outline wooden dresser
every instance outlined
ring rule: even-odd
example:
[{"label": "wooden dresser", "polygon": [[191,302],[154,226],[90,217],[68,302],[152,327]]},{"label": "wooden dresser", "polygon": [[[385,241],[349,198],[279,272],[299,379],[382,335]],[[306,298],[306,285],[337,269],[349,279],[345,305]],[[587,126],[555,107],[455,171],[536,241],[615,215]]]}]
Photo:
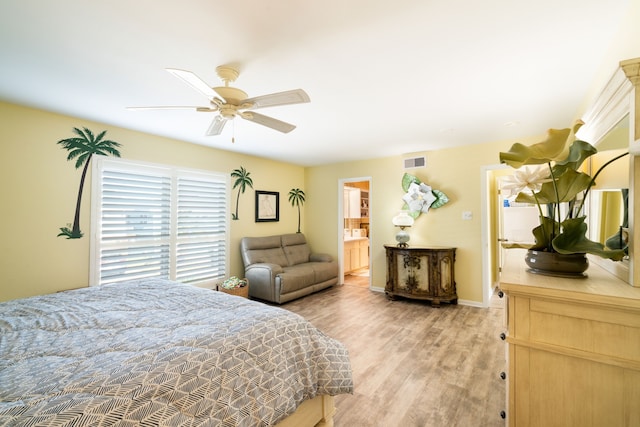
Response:
[{"label": "wooden dresser", "polygon": [[500,336],[507,341],[507,418],[509,426],[528,426],[553,427],[640,426],[640,288],[634,288],[591,263],[587,279],[563,279],[533,274],[526,271],[524,252],[514,251],[509,254],[501,278],[501,290],[507,295],[505,334]]},{"label": "wooden dresser", "polygon": [[385,292],[388,298],[393,299],[397,296],[431,301],[432,305],[437,306],[442,302],[457,303],[456,285],[454,276],[455,248],[445,247],[400,247],[393,245],[385,245],[387,264],[387,278]]}]

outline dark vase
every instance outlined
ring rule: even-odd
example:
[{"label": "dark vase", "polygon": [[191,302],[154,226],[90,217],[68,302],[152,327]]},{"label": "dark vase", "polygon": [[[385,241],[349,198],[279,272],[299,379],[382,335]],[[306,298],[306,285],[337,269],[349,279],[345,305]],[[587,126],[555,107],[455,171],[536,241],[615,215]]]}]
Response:
[{"label": "dark vase", "polygon": [[525,262],[529,267],[528,271],[532,273],[558,277],[577,278],[582,278],[587,277],[585,272],[588,268],[589,264],[586,254],[582,253],[574,254],[562,254],[554,252],[539,251],[533,250],[528,250],[525,258]]}]

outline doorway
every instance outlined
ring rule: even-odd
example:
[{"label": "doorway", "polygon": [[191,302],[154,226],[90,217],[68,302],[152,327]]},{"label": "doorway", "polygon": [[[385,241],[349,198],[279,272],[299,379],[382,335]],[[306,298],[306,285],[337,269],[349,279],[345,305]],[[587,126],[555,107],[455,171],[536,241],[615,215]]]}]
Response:
[{"label": "doorway", "polygon": [[501,181],[507,176],[513,174],[513,169],[505,165],[484,166],[482,172],[482,209],[483,225],[482,229],[483,251],[483,306],[488,307],[494,290],[499,284],[501,271],[505,256],[506,247],[513,243],[528,244],[533,243],[533,237],[531,231],[539,222],[537,208],[524,204],[518,204],[508,200],[500,193]]},{"label": "doorway", "polygon": [[352,178],[339,181],[339,217],[339,235],[340,283],[370,288],[371,284],[370,269],[371,269],[370,260],[371,199],[371,178]]}]

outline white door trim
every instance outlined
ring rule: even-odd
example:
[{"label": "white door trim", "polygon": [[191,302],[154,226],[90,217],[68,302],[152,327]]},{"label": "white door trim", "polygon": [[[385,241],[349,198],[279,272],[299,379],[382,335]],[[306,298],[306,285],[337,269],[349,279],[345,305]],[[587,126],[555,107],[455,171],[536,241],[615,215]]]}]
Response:
[{"label": "white door trim", "polygon": [[[345,182],[346,183],[367,181],[369,185],[369,232],[371,232],[371,226],[373,222],[372,215],[372,176],[363,176],[365,177],[342,178],[338,180],[338,225],[337,230],[338,240],[338,248],[339,280],[339,284],[344,284],[344,236],[343,232],[344,228],[344,220],[343,191]],[[369,270],[371,273],[373,267],[372,262],[371,251],[369,257]],[[369,274],[369,288],[371,288],[372,278],[372,274]],[[371,249],[371,238],[369,235],[369,244]]]},{"label": "white door trim", "polygon": [[497,213],[493,211],[498,208],[490,203],[490,185],[495,179],[491,171],[510,168],[506,165],[498,164],[496,165],[481,166],[481,209],[482,231],[482,271],[483,307],[489,307],[491,298],[493,294],[492,270],[495,264],[491,255],[492,251],[492,247],[497,249],[497,235],[490,235],[490,223]]}]

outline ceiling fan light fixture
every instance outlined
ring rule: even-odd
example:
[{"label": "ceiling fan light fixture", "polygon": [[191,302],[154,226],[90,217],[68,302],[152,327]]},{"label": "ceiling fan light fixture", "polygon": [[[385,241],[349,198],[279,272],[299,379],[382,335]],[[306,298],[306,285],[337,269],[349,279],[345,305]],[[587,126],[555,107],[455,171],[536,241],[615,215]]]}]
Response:
[{"label": "ceiling fan light fixture", "polygon": [[237,88],[227,86],[215,87],[212,89],[228,103],[233,104],[237,106],[243,101],[248,98],[247,93]]},{"label": "ceiling fan light fixture", "polygon": [[235,107],[230,105],[223,105],[219,110],[220,115],[226,119],[231,119],[235,118],[236,114],[238,113]]}]

